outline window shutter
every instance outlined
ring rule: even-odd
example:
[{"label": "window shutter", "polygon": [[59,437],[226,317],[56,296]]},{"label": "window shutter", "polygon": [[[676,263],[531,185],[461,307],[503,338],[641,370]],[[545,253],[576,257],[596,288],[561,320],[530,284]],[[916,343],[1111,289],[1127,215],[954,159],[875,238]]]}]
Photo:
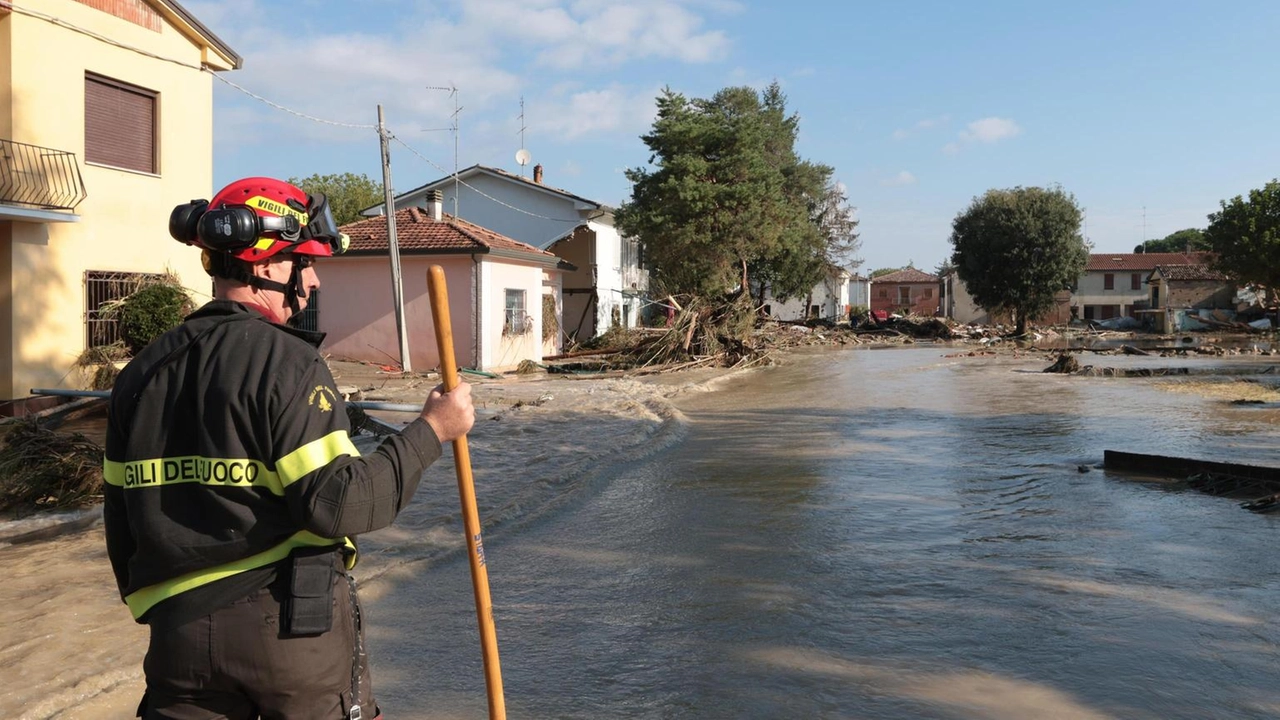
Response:
[{"label": "window shutter", "polygon": [[155,117],[156,93],[89,74],[85,78],[85,159],[89,162],[154,174],[157,170],[155,143]]}]

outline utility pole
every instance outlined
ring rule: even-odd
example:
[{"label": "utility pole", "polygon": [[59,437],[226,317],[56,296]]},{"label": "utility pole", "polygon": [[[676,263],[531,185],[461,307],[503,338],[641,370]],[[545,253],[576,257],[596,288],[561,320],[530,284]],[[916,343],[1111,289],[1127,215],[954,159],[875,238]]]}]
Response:
[{"label": "utility pole", "polygon": [[403,299],[401,269],[396,228],[394,197],[391,176],[389,148],[389,134],[385,128],[383,109],[380,103],[377,107],[378,127],[380,142],[388,236],[388,249],[390,258],[392,281],[392,296],[399,343],[401,370],[405,373],[412,372],[406,328]]}]

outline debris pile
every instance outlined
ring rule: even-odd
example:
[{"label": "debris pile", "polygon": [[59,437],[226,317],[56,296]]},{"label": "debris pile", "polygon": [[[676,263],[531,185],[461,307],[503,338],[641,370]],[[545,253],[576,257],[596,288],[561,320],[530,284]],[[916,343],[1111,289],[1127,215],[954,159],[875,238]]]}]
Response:
[{"label": "debris pile", "polygon": [[14,510],[21,513],[38,509],[71,508],[90,504],[101,499],[103,450],[80,433],[68,434],[56,432],[43,426],[35,418],[15,422],[9,426],[0,445],[0,511]]}]

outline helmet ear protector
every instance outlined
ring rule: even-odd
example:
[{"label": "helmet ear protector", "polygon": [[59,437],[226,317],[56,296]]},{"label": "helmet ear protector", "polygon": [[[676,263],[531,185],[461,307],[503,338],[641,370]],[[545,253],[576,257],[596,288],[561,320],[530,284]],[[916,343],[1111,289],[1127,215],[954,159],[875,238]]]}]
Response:
[{"label": "helmet ear protector", "polygon": [[[309,240],[320,240],[329,245],[333,254],[340,254],[347,249],[348,237],[339,232],[326,198],[322,193],[309,197],[309,221],[304,227],[294,215],[266,216],[258,214],[253,208],[243,205],[229,205],[211,210],[207,200],[194,200],[173,208],[169,222],[169,233],[180,242],[201,246],[214,251],[234,253],[254,246],[265,233],[276,233],[280,240],[293,244]],[[303,210],[300,204],[294,209]]]}]

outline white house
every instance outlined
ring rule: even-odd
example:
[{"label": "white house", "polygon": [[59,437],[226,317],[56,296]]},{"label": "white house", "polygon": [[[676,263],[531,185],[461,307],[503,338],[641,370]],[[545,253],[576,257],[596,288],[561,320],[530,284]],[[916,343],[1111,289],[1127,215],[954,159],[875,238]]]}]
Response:
[{"label": "white house", "polygon": [[[423,211],[412,205],[396,212],[397,242],[401,262],[405,325],[412,368],[424,370],[439,365],[427,281],[429,266],[440,265],[445,273],[455,354],[461,366],[494,371],[515,369],[524,360],[540,362],[545,355],[561,351],[555,331],[561,323],[561,277],[569,267],[554,255],[443,213],[438,201]],[[385,216],[358,221],[341,228],[352,240],[349,252],[326,260],[323,282],[308,310],[315,328],[327,334],[322,349],[332,357],[395,364],[400,354],[389,270],[389,244]]]},{"label": "white house", "polygon": [[861,275],[854,274],[850,276],[848,283],[848,303],[853,307],[861,307],[868,310],[870,306],[870,279]]},{"label": "white house", "polygon": [[[563,337],[586,340],[614,326],[633,327],[639,324],[649,276],[642,266],[638,241],[620,236],[614,224],[613,209],[599,202],[544,184],[542,166],[535,166],[532,180],[497,168],[475,165],[402,194],[393,199],[396,209],[411,207],[426,208],[431,191],[441,191],[445,212],[541,250],[547,250],[575,267],[563,276]],[[361,211],[366,216],[383,215],[384,204]]]},{"label": "white house", "polygon": [[778,301],[768,289],[764,295],[765,312],[767,316],[778,320],[799,321],[814,318],[829,320],[847,319],[850,303],[851,272],[842,268],[833,266],[828,269],[826,276],[820,281],[805,295]]}]

